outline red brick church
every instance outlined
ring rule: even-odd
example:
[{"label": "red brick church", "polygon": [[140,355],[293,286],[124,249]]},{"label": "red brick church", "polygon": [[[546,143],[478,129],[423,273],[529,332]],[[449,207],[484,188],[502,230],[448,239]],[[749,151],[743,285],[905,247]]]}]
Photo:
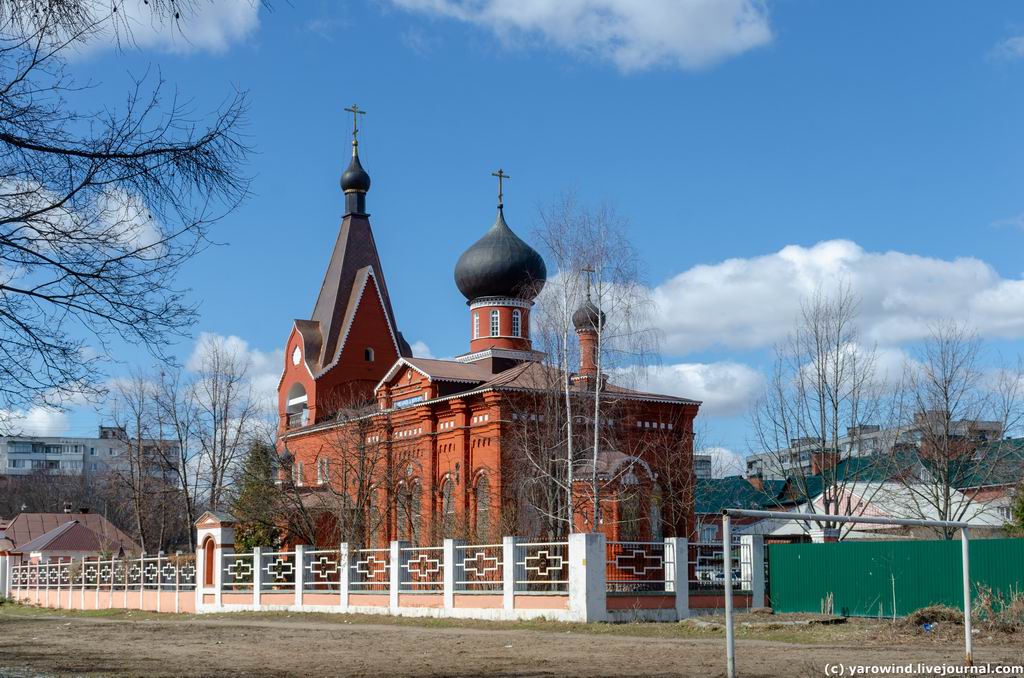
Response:
[{"label": "red brick church", "polygon": [[[368,546],[399,538],[425,545],[452,536],[489,544],[503,534],[552,537],[567,532],[570,500],[574,530],[594,531],[593,489],[598,488],[597,529],[616,539],[652,539],[693,534],[692,429],[700,402],[617,387],[595,369],[593,349],[601,312],[588,298],[573,317],[573,329],[580,343],[580,365],[571,375],[554,366],[531,343],[530,312],[548,274],[543,258],[507,226],[500,197],[495,223],[462,254],[455,266],[455,282],[468,304],[468,352],[448,361],[415,357],[398,326],[365,204],[371,179],[361,165],[354,132],[351,162],[341,177],[345,213],[311,317],[295,320],[286,342],[284,371],[279,384],[281,478],[311,507],[322,507],[326,543],[336,541],[349,524],[357,524]],[[593,460],[592,395],[599,384],[608,412],[600,419],[601,441],[595,470]],[[577,450],[570,469],[565,450],[567,424],[576,426]],[[569,391],[572,414],[566,414],[565,390]]]}]

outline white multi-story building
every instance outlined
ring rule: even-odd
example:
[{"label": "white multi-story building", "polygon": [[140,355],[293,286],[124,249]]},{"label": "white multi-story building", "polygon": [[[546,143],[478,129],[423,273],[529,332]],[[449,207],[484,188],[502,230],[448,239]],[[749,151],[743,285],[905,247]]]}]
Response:
[{"label": "white multi-story building", "polygon": [[[97,437],[0,436],[0,475],[19,476],[42,472],[69,476],[99,476],[125,469],[128,463],[127,452],[130,449],[121,430],[113,427],[100,427]],[[147,473],[156,476],[173,477],[173,468],[165,462],[165,458],[171,462],[175,457],[176,443],[169,441],[145,441],[146,450],[151,452],[152,461],[147,466]],[[171,453],[159,455],[155,453],[158,446]]]},{"label": "white multi-story building", "polygon": [[709,479],[713,477],[714,473],[712,455],[708,454],[699,454],[695,453],[693,456],[693,464],[694,474],[697,479]]},{"label": "white multi-story building", "polygon": [[[935,415],[928,413],[920,413],[915,416],[913,425],[906,428],[885,428],[875,425],[862,425],[848,428],[845,436],[839,438],[831,449],[821,450],[819,440],[813,437],[791,439],[789,447],[779,450],[754,454],[747,457],[746,464],[747,476],[765,479],[784,479],[788,477],[814,475],[820,471],[816,466],[822,464],[821,453],[836,455],[837,459],[869,456],[881,453],[888,454],[900,446],[921,446],[922,439],[927,440],[929,426],[934,426]],[[952,422],[950,435],[963,438],[976,443],[997,440],[1003,435],[1002,425],[998,422],[957,420]]]}]

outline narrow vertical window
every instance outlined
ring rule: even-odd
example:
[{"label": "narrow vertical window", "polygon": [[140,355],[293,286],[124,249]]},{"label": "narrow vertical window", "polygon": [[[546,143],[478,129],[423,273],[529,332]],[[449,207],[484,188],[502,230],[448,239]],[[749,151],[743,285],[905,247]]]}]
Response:
[{"label": "narrow vertical window", "polygon": [[515,308],[512,315],[512,335],[515,337],[521,337],[521,310]]},{"label": "narrow vertical window", "polygon": [[450,478],[446,478],[442,486],[441,496],[442,520],[442,538],[453,538],[455,530],[455,511],[454,484]]},{"label": "narrow vertical window", "polygon": [[490,316],[490,336],[499,336],[499,310],[492,310]]},{"label": "narrow vertical window", "polygon": [[479,313],[473,313],[473,338],[475,339],[479,338],[480,332],[480,320]]},{"label": "narrow vertical window", "polygon": [[364,358],[366,362],[374,362],[375,356],[373,348],[368,347],[364,349]]}]

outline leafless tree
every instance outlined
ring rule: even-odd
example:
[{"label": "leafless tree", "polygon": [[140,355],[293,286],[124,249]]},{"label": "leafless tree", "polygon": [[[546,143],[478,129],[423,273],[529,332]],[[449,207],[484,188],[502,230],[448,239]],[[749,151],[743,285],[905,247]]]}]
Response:
[{"label": "leafless tree", "polygon": [[[161,359],[169,339],[184,336],[196,318],[195,308],[175,279],[182,265],[207,246],[210,224],[236,206],[248,190],[240,168],[248,152],[240,132],[246,105],[243,93],[234,93],[204,123],[156,77],[134,81],[121,106],[82,107],[80,98],[83,88],[72,76],[67,59],[80,45],[113,29],[114,35],[130,40],[130,25],[118,18],[122,2],[102,3],[89,0],[3,0],[0,4],[0,410],[16,410],[39,404],[62,408],[72,394],[94,396],[102,391],[102,368],[115,340],[143,346]],[[183,13],[201,10],[203,4],[185,0],[148,0],[153,21],[177,22]]]},{"label": "leafless tree", "polygon": [[197,506],[200,499],[200,448],[197,438],[200,414],[191,381],[178,367],[166,367],[161,370],[154,386],[154,398],[156,410],[156,427],[162,442],[156,449],[162,457],[163,465],[168,475],[174,479],[179,489],[178,495],[184,521],[187,526],[187,538],[189,550],[194,551],[196,546],[193,526],[198,516]]},{"label": "leafless tree", "polygon": [[[752,428],[756,452],[766,454],[771,474],[789,478],[792,485],[792,498],[802,501],[807,511],[822,513],[857,515],[867,507],[863,501],[856,506],[849,503],[849,486],[867,476],[867,465],[888,465],[887,449],[896,441],[881,441],[877,455],[865,455],[859,474],[837,474],[841,460],[855,451],[861,455],[862,424],[869,422],[889,423],[893,410],[877,373],[875,349],[862,343],[857,326],[859,300],[847,283],[842,283],[830,294],[820,289],[803,302],[794,328],[786,341],[776,347],[775,362],[764,393],[752,412]],[[827,521],[818,521],[818,527],[838,533],[851,529]],[[817,483],[808,482],[812,476],[821,476],[820,497]],[[885,470],[875,469],[876,473],[884,475]]]},{"label": "leafless tree", "polygon": [[[906,368],[905,388],[901,396],[903,438],[913,442],[897,450],[897,461],[905,470],[895,478],[900,507],[912,517],[954,521],[969,521],[992,511],[991,500],[1004,498],[1000,493],[987,494],[978,490],[1004,484],[1024,471],[1024,460],[1012,442],[1003,437],[1019,430],[1024,414],[1022,396],[1024,373],[1019,358],[1016,365],[986,368],[984,346],[975,333],[962,323],[947,321],[933,327],[928,338]],[[956,530],[945,528],[939,531],[944,538],[952,538]],[[887,501],[896,502],[898,498],[889,496]]]},{"label": "leafless tree", "polygon": [[233,475],[243,457],[259,414],[259,404],[253,395],[251,382],[248,377],[248,363],[246,357],[227,343],[212,337],[204,337],[197,347],[198,363],[191,389],[195,419],[195,434],[201,468],[200,490],[204,493],[207,505],[214,510],[223,508],[227,498],[226,493],[234,480]]},{"label": "leafless tree", "polygon": [[[647,287],[642,284],[638,254],[627,235],[628,224],[607,205],[592,209],[581,206],[570,194],[541,212],[539,237],[559,273],[548,284],[538,303],[533,326],[540,329],[535,335],[560,379],[564,410],[566,457],[575,461],[566,465],[568,487],[574,487],[577,480],[586,480],[590,485],[588,524],[595,526],[602,520],[600,514],[602,478],[598,477],[602,453],[618,448],[609,438],[617,429],[604,423],[622,403],[606,396],[606,376],[611,373],[620,381],[642,381],[647,365],[656,359],[659,336],[652,322],[653,303]],[[593,304],[592,324],[594,344],[592,356],[582,356],[573,315],[586,303]],[[594,362],[596,375],[583,379],[575,373],[584,357]],[[574,470],[586,450],[588,478],[576,479]],[[574,414],[573,397],[587,401],[587,414]],[[575,515],[574,492],[568,492],[567,515]],[[585,431],[585,441],[576,443],[577,427]]]}]

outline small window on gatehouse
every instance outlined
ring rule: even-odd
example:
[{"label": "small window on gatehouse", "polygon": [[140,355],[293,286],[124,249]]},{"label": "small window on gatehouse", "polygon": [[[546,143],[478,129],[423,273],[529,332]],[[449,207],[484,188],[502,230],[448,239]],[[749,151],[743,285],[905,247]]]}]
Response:
[{"label": "small window on gatehouse", "polygon": [[366,362],[374,362],[374,352],[373,348],[368,347],[364,349],[364,358]]}]

